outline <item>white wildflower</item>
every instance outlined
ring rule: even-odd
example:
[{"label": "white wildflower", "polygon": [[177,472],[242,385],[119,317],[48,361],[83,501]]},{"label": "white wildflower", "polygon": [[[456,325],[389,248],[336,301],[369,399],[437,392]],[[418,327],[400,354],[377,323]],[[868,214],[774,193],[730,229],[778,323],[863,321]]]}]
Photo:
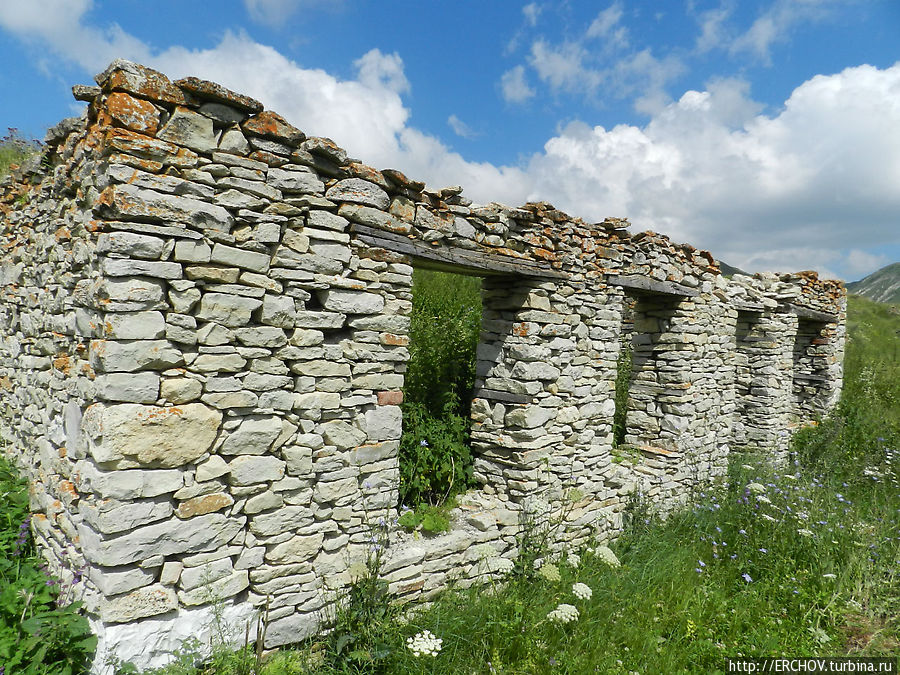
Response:
[{"label": "white wildflower", "polygon": [[611,567],[615,568],[620,567],[621,563],[611,549],[606,546],[599,546],[595,551],[595,555],[602,561]]},{"label": "white wildflower", "polygon": [[567,564],[573,568],[579,567],[581,561],[580,556],[576,553],[570,552],[567,557]]},{"label": "white wildflower", "polygon": [[755,467],[751,466],[753,465],[746,464],[741,465],[741,466],[744,470],[751,471],[755,470]]},{"label": "white wildflower", "polygon": [[577,620],[579,616],[579,612],[573,605],[562,603],[555,609],[548,613],[547,618],[552,621],[564,624]]},{"label": "white wildflower", "polygon": [[553,563],[544,563],[538,571],[538,574],[548,581],[553,582],[558,582],[561,577],[558,569]]},{"label": "white wildflower", "polygon": [[572,590],[573,594],[580,599],[585,600],[589,600],[592,596],[592,589],[585,584],[580,582],[573,585]]},{"label": "white wildflower", "polygon": [[836,574],[831,573],[822,574],[823,578],[831,579],[835,579],[836,578]]},{"label": "white wildflower", "polygon": [[485,560],[499,555],[498,551],[489,543],[482,543],[473,548],[479,560]]},{"label": "white wildflower", "polygon": [[762,518],[775,523],[776,519],[768,514],[762,513],[764,514],[760,514]]},{"label": "white wildflower", "polygon": [[767,490],[762,484],[754,482],[747,485],[747,489],[751,492],[758,494],[763,493]]},{"label": "white wildflower", "polygon": [[761,494],[756,496],[756,500],[761,503],[767,504],[771,504],[772,503],[770,499],[766,496]]},{"label": "white wildflower", "polygon": [[802,536],[807,537],[812,537],[814,533],[810,530],[806,528],[802,528],[797,530],[797,533]]},{"label": "white wildflower", "polygon": [[429,655],[433,657],[441,650],[442,644],[442,639],[435,637],[429,630],[425,630],[407,639],[407,647],[412,651],[415,656]]}]

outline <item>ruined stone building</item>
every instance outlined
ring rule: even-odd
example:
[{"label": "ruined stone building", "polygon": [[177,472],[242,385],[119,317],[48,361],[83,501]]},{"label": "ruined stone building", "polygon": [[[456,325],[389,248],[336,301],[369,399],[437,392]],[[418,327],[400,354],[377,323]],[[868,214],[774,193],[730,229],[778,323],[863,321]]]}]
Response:
[{"label": "ruined stone building", "polygon": [[[514,557],[523,512],[575,495],[559,542],[575,548],[605,542],[620,530],[623,506],[636,489],[663,510],[685,499],[691,487],[724,474],[730,451],[754,450],[777,460],[786,454],[791,428],[827,414],[841,393],[846,298],[840,282],[820,280],[815,273],[724,277],[711,254],[651,232],[632,234],[621,219],[588,224],[545,203],[474,205],[456,188],[433,190],[393,169],[379,171],[354,160],[328,139],[309,137],[255,100],[194,77],[176,81],[133,62],[116,61],[96,79],[100,87],[74,87],[87,112],[52,129],[43,155],[0,183],[0,425],[5,453],[15,458],[32,483],[33,527],[39,544],[63,581],[85,569],[79,591],[100,641],[98,664],[109,653],[143,666],[159,665],[186,636],[206,636],[214,602],[224,603],[224,620],[240,626],[268,606],[267,648],[297,642],[316,630],[326,603],[351,582],[351,565],[365,558],[374,522],[394,520],[398,503],[398,445],[414,268],[420,266],[482,277],[484,310],[472,412],[476,489],[460,499],[452,532],[418,540],[393,530],[383,572],[393,593],[411,599],[432,596],[453,573],[466,584],[486,578],[493,568],[479,559],[486,543],[500,557]],[[634,351],[623,440],[613,443],[617,358],[629,344]]]}]

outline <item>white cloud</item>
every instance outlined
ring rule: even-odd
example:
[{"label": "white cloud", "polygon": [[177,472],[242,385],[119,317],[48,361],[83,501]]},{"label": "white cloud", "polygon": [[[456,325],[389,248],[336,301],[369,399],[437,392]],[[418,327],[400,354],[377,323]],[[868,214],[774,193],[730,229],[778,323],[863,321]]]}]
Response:
[{"label": "white cloud", "polygon": [[566,42],[558,46],[551,45],[542,39],[533,42],[529,61],[539,78],[554,90],[586,93],[594,91],[599,84],[602,78],[599,72],[586,66],[584,62],[590,57],[580,42]]},{"label": "white cloud", "polygon": [[586,38],[602,38],[615,46],[620,47],[627,44],[627,29],[620,24],[623,14],[621,2],[615,2],[606,9],[601,11],[588,27],[586,34]]},{"label": "white cloud", "polygon": [[728,38],[725,24],[734,10],[730,4],[723,4],[721,7],[702,12],[698,18],[700,26],[700,34],[695,41],[695,48],[701,53],[723,46]]},{"label": "white cloud", "polygon": [[534,89],[528,85],[525,79],[525,71],[523,66],[519,65],[505,72],[501,77],[501,90],[504,100],[511,103],[521,103],[531,98],[535,95]]},{"label": "white cloud", "polygon": [[470,139],[476,137],[478,134],[457,116],[455,114],[451,114],[448,119],[447,122],[455,134],[463,138]]},{"label": "white cloud", "polygon": [[776,0],[767,9],[760,14],[747,31],[735,38],[729,45],[729,51],[733,54],[748,53],[767,65],[771,65],[770,50],[775,43],[787,41],[791,30],[799,24],[820,20],[827,16],[832,9],[853,0]]},{"label": "white cloud", "polygon": [[150,51],[144,43],[124,31],[115,22],[103,28],[85,25],[82,20],[84,15],[93,8],[93,0],[46,0],[42,2],[0,2],[0,25],[17,34],[28,42],[51,48],[52,52],[90,71],[98,71],[115,58],[127,54],[139,61],[148,58]]},{"label": "white cloud", "polygon": [[777,116],[758,115],[759,106],[747,97],[747,84],[732,80],[713,81],[705,92],[689,92],[662,110],[643,128],[621,125],[609,130],[575,122],[545,144],[544,152],[533,157],[526,171],[531,180],[558,207],[596,219],[609,215],[628,215],[638,229],[654,229],[714,251],[716,256],[746,269],[818,267],[840,271],[853,268],[860,256],[849,258],[848,243],[862,250],[900,242],[900,194],[894,189],[900,179],[900,63],[886,70],[861,65],[830,76],[816,76],[796,89]]},{"label": "white cloud", "polygon": [[251,19],[257,22],[274,27],[280,25],[298,10],[302,4],[309,0],[244,0],[244,5]]},{"label": "white cloud", "polygon": [[522,8],[522,12],[528,25],[532,27],[536,26],[542,9],[537,3],[533,2],[526,5]]},{"label": "white cloud", "polygon": [[846,256],[845,272],[848,280],[856,280],[868,275],[893,261],[888,256],[881,254],[873,254],[857,249],[851,249]]}]

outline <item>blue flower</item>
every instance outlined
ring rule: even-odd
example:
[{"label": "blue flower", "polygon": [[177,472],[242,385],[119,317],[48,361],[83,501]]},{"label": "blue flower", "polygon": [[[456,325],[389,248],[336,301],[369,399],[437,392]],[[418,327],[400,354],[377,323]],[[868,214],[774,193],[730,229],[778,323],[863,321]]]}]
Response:
[{"label": "blue flower", "polygon": [[428,447],[429,445],[428,441],[424,439],[423,438],[420,442],[420,446],[424,447]]},{"label": "blue flower", "polygon": [[747,583],[751,583],[753,580],[748,573],[744,573],[743,572],[742,577]]}]

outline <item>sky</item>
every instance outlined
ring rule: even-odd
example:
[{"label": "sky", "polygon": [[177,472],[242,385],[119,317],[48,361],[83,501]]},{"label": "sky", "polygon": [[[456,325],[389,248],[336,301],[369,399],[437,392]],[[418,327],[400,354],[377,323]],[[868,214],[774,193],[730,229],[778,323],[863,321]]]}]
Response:
[{"label": "sky", "polygon": [[652,230],[711,251],[716,257],[748,271],[817,269],[822,276],[855,280],[900,259],[900,0],[719,0],[617,1],[325,0],[0,0],[0,137],[7,126],[41,139],[47,127],[82,110],[69,88],[87,83],[115,57],[139,61],[176,79],[193,74],[255,97],[310,135],[330,137],[357,158],[376,168],[396,168],[434,188],[458,184],[477,203],[543,201],[592,223],[610,216],[629,218],[634,232]]}]

